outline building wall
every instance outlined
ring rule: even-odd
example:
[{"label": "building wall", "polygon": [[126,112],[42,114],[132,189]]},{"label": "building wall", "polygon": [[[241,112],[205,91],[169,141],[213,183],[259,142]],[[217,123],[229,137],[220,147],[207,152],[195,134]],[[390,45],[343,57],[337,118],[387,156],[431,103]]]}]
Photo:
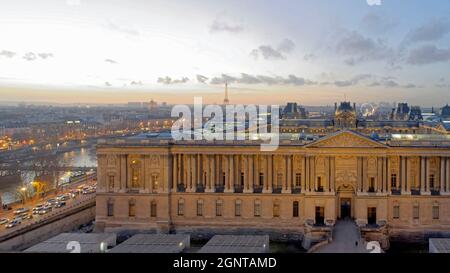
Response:
[{"label": "building wall", "polygon": [[[98,184],[96,221],[111,229],[152,229],[166,231],[171,228],[178,230],[211,229],[224,230],[238,228],[268,229],[283,232],[302,232],[307,221],[318,224],[317,209],[323,207],[324,225],[332,225],[341,214],[341,201],[347,199],[351,200],[351,215],[359,225],[368,225],[368,208],[376,208],[376,223],[381,225],[386,223],[391,230],[402,229],[415,229],[444,230],[450,228],[450,149],[431,147],[391,147],[353,133],[345,132],[333,135],[307,145],[284,145],[274,152],[261,152],[256,145],[202,145],[194,143],[128,145],[124,144],[98,146]],[[241,203],[241,216],[236,216],[235,209],[237,200]],[[299,203],[298,218],[293,215],[294,201]],[[202,215],[197,215],[197,202],[202,202]],[[255,215],[255,204],[260,204],[260,216]],[[222,204],[221,216],[216,213],[218,202]],[[152,201],[156,210],[156,217],[151,214]],[[397,205],[399,218],[394,217],[394,209]],[[438,212],[438,219],[433,219],[433,210]],[[179,207],[183,206],[183,213],[179,215]],[[420,217],[413,217],[418,209]],[[108,203],[111,211],[108,217]]]}]

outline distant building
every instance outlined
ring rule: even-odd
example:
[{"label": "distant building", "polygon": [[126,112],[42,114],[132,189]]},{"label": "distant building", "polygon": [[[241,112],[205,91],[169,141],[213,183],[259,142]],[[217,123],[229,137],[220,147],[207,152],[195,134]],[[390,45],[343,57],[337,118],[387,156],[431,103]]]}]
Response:
[{"label": "distant building", "polygon": [[450,118],[450,107],[447,103],[447,105],[441,108],[441,117],[444,118]]},{"label": "distant building", "polygon": [[407,103],[398,103],[398,105],[396,109],[394,108],[391,115],[391,119],[394,120],[407,120],[409,119],[409,115],[410,109]]},{"label": "distant building", "polygon": [[298,106],[297,103],[287,103],[286,107],[283,110],[282,115],[282,119],[305,119],[306,117],[306,112],[305,108]]}]

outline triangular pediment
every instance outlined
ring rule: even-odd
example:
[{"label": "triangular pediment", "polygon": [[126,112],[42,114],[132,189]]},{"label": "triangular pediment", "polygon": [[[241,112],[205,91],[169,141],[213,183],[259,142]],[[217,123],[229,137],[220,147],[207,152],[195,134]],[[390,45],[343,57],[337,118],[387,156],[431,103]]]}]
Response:
[{"label": "triangular pediment", "polygon": [[322,138],[314,142],[308,144],[306,147],[329,148],[386,148],[387,146],[368,137],[352,131],[339,131],[335,133]]}]

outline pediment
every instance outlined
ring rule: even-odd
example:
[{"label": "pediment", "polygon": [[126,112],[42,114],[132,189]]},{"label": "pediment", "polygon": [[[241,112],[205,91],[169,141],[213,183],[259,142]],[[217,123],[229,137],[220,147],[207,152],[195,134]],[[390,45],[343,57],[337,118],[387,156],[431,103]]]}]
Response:
[{"label": "pediment", "polygon": [[387,146],[370,138],[360,134],[350,131],[339,131],[339,132],[329,135],[314,142],[308,144],[306,147],[323,148],[386,148]]}]

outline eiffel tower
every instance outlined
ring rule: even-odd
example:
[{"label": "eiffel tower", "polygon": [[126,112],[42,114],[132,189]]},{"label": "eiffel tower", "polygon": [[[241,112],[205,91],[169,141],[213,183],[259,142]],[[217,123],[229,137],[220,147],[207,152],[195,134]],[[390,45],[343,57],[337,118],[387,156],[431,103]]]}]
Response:
[{"label": "eiffel tower", "polygon": [[226,81],[225,86],[225,97],[223,103],[224,105],[228,105],[229,104],[228,93],[228,85]]}]

